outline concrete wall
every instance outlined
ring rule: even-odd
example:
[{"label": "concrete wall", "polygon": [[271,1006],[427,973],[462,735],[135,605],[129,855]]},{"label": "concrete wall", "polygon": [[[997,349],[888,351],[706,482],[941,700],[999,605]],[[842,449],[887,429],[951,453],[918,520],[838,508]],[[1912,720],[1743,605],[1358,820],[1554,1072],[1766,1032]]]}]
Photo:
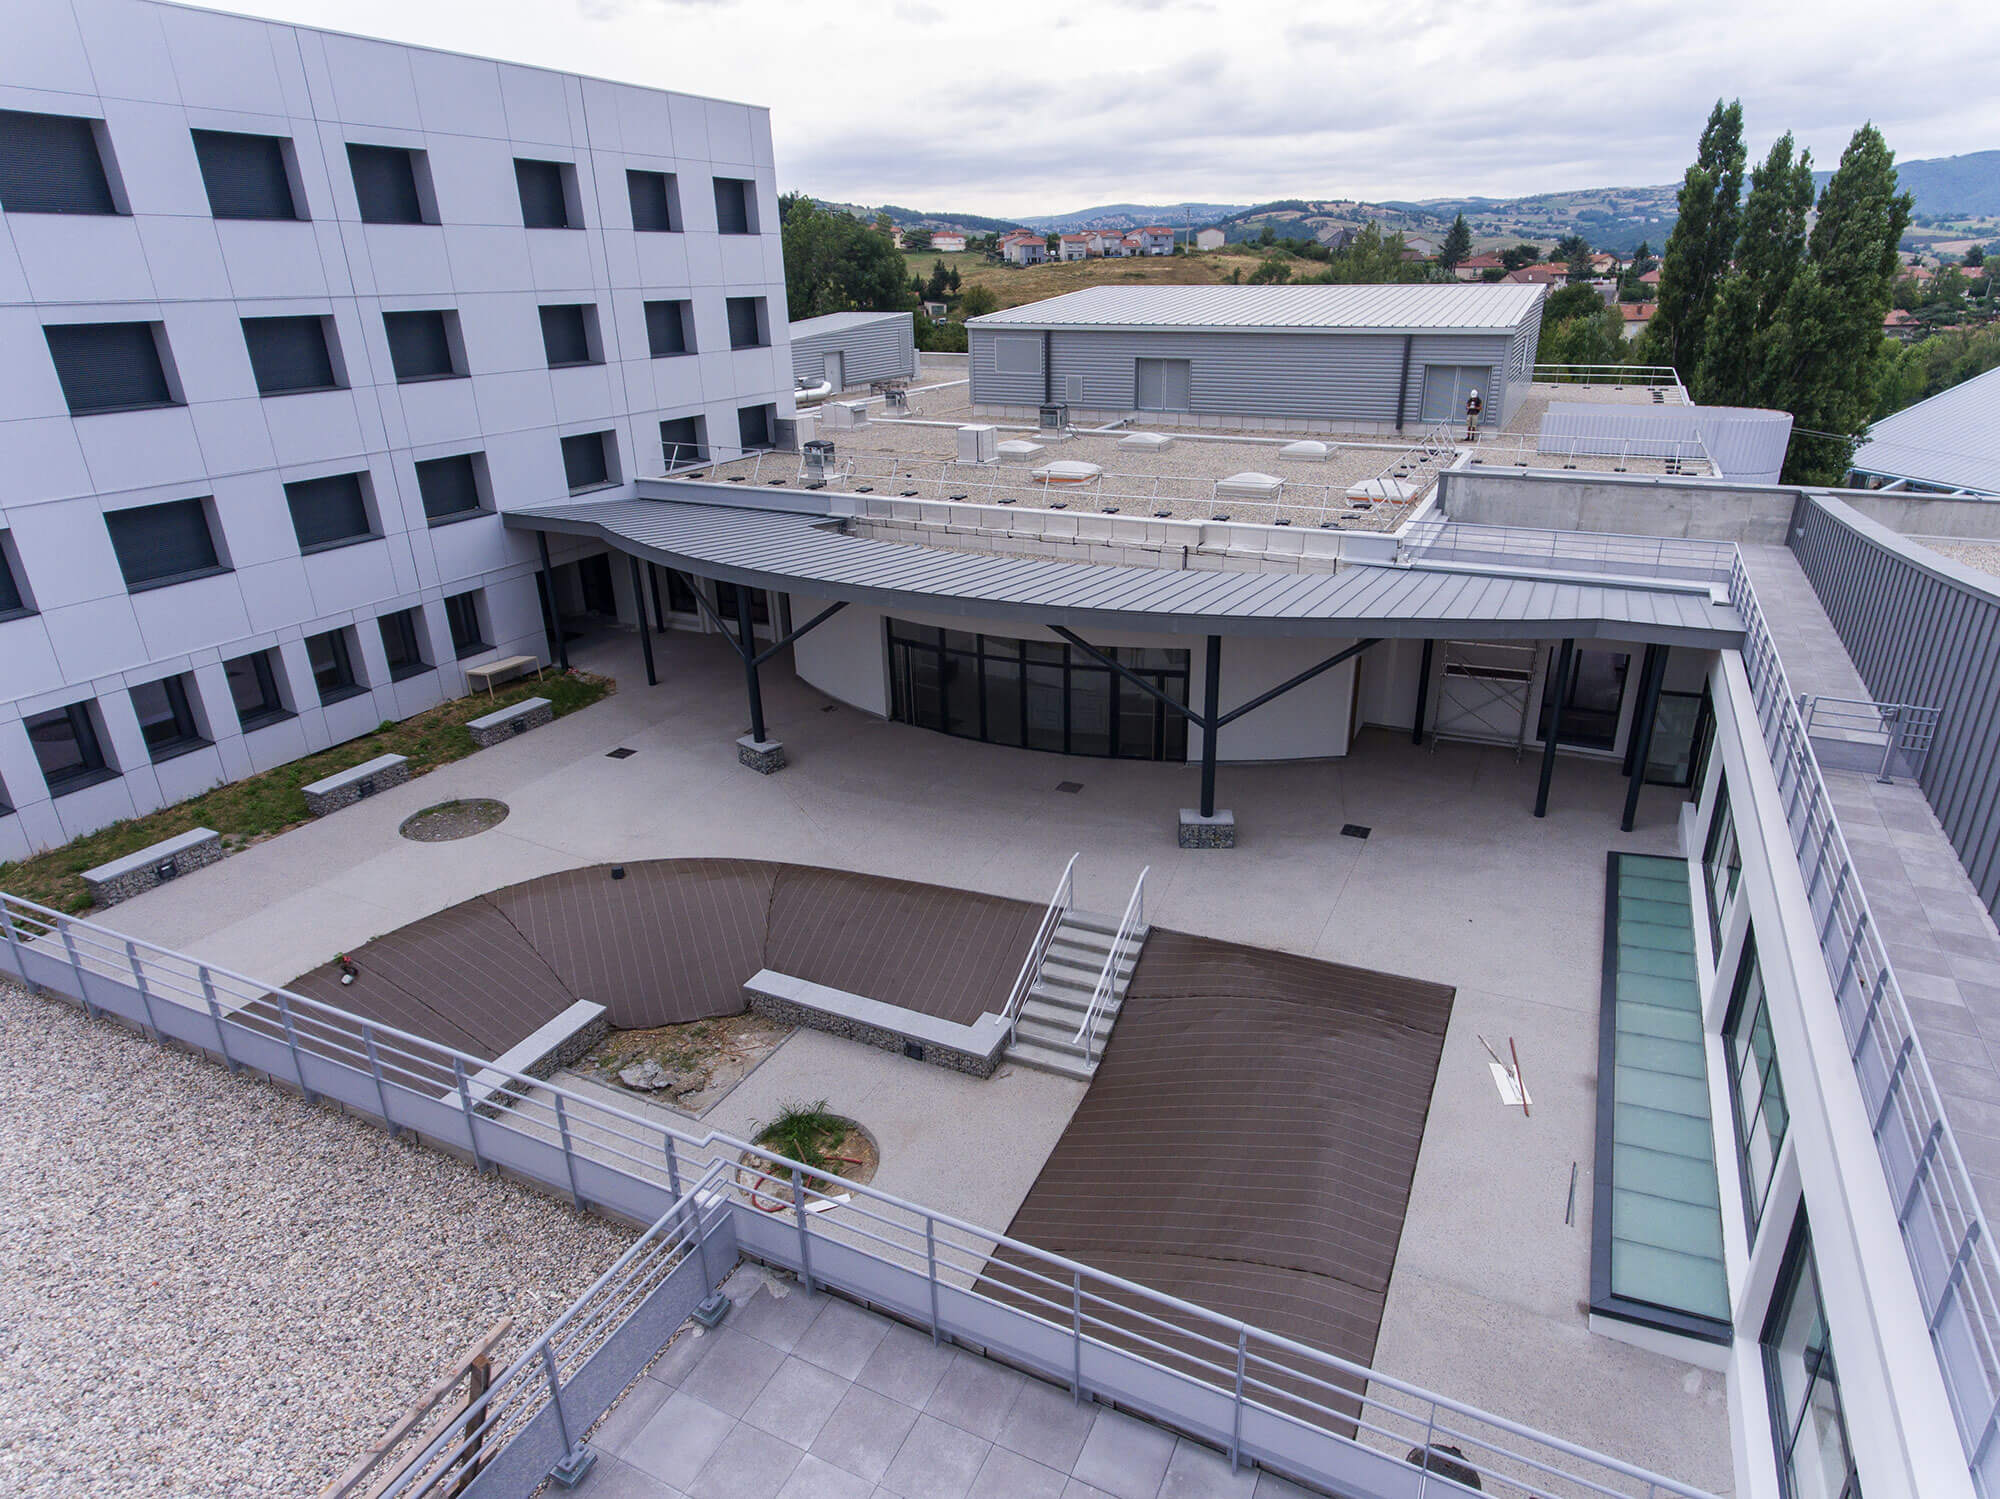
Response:
[{"label": "concrete wall", "polygon": [[[0,525],[37,614],[0,623],[0,801],[0,858],[19,855],[353,736],[463,691],[442,600],[475,592],[486,639],[501,654],[544,652],[533,540],[486,514],[430,526],[414,481],[417,460],[482,452],[495,510],[564,497],[561,436],[611,431],[623,484],[660,467],[659,420],[701,412],[718,438],[734,440],[737,406],[773,402],[792,415],[769,117],[764,110],[141,0],[48,0],[0,49],[0,109],[101,119],[109,170],[130,211],[112,215],[0,213],[0,451],[8,456]],[[161,324],[180,401],[171,407],[71,417],[41,332],[52,321],[142,321]],[[127,591],[101,517],[106,509],[207,496],[226,573],[138,593]],[[302,220],[213,219],[190,129],[244,131],[287,140]],[[313,314],[330,322],[343,388],[261,398],[251,374],[240,318]],[[117,780],[52,800],[20,724],[22,715],[91,700]],[[362,224],[346,156],[349,141],[424,151],[437,224]],[[377,537],[302,556],[282,489],[287,480],[365,473]],[[383,312],[449,309],[458,319],[466,376],[399,385],[391,368]],[[128,689],[185,672],[209,748],[155,766],[140,736]],[[516,157],[568,163],[579,193],[582,229],[524,229],[513,164]],[[237,722],[222,663],[263,649],[278,652],[280,692],[296,717],[245,735]],[[352,628],[364,694],[327,708],[318,703],[303,639],[333,628]],[[537,308],[558,302],[596,307],[602,363],[550,370]],[[631,228],[627,168],[676,174],[684,231],[637,233]],[[693,302],[698,355],[650,359],[642,303],[655,298]],[[428,673],[391,683],[376,620],[406,607],[420,610]],[[717,175],[754,180],[762,234],[719,236],[709,182]],[[775,347],[731,352],[723,299],[732,293],[769,299]]]},{"label": "concrete wall", "polygon": [[1841,490],[1828,495],[1857,513],[1903,535],[1983,540],[2000,540],[2000,499],[1960,499],[1858,490]]},{"label": "concrete wall", "polygon": [[1717,540],[1769,545],[1785,543],[1799,491],[1790,488],[1747,486],[1712,480],[1665,479],[1563,471],[1511,471],[1468,466],[1440,474],[1439,509],[1450,518],[1468,523]]}]

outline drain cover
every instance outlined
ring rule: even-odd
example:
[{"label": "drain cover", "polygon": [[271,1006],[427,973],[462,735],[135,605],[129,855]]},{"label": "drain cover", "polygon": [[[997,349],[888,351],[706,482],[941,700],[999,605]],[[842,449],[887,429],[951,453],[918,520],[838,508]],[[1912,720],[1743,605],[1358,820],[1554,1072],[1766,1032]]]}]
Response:
[{"label": "drain cover", "polygon": [[607,758],[622,759],[634,756],[636,751],[627,747],[620,747],[608,752]]},{"label": "drain cover", "polygon": [[1365,840],[1370,836],[1372,829],[1368,826],[1349,823],[1344,825],[1341,830],[1342,836]]},{"label": "drain cover", "polygon": [[1077,794],[1083,789],[1082,783],[1071,781],[1064,781],[1057,784],[1055,789],[1059,792],[1067,794]]}]

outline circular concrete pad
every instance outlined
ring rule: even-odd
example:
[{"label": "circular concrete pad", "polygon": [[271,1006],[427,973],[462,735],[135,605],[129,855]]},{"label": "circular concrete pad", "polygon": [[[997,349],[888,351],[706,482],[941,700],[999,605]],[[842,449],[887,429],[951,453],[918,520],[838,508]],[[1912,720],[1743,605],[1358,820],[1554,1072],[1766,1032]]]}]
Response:
[{"label": "circular concrete pad", "polygon": [[476,798],[450,801],[424,809],[405,820],[398,829],[402,837],[414,841],[436,843],[470,837],[496,826],[508,816],[510,809],[505,803],[494,799]]}]

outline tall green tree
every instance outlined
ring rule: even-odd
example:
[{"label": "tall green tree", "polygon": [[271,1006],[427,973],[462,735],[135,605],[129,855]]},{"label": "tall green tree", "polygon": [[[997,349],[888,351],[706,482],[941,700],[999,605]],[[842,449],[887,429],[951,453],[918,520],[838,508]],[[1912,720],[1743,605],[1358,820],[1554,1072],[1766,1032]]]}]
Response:
[{"label": "tall green tree", "polygon": [[887,237],[848,214],[825,211],[804,194],[788,194],[780,199],[781,239],[785,265],[788,317],[793,321],[846,310],[899,311],[913,308],[916,299],[905,275],[904,260]]},{"label": "tall green tree", "polygon": [[1708,322],[1703,355],[1693,387],[1700,401],[1741,406],[1758,401],[1773,329],[1804,260],[1808,219],[1813,205],[1814,189],[1810,151],[1794,152],[1794,139],[1788,131],[1774,143],[1766,159],[1751,172],[1751,187],[1743,209],[1733,265],[1722,281]]},{"label": "tall green tree", "polygon": [[1910,221],[1911,198],[1898,190],[1893,155],[1877,128],[1868,123],[1856,131],[1819,200],[1817,216],[1807,242],[1807,259],[1793,279],[1772,328],[1757,390],[1758,403],[1792,412],[1796,426],[1783,477],[1793,483],[1837,483],[1845,474],[1857,439],[1865,430],[1877,400],[1883,328],[1898,268],[1897,246]]},{"label": "tall green tree", "polygon": [[1472,254],[1473,240],[1471,230],[1462,212],[1456,216],[1443,242],[1438,259],[1440,264],[1447,270],[1454,269]]},{"label": "tall green tree", "polygon": [[1640,362],[1671,365],[1691,384],[1705,349],[1707,320],[1717,288],[1736,244],[1745,159],[1740,101],[1717,101],[1701,137],[1696,161],[1687,168],[1678,196],[1678,219],[1665,246],[1657,309],[1640,342]]}]

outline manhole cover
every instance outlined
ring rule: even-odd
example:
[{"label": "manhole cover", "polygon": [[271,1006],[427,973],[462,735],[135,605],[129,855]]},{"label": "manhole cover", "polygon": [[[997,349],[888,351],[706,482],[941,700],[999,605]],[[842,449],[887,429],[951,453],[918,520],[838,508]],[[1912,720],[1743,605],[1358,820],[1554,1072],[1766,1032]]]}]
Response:
[{"label": "manhole cover", "polygon": [[1344,825],[1341,830],[1342,836],[1365,840],[1371,835],[1372,827],[1348,823]]},{"label": "manhole cover", "polygon": [[449,841],[470,837],[496,826],[509,815],[509,807],[502,801],[482,798],[450,801],[427,808],[406,819],[399,828],[401,835],[409,840],[430,843]]},{"label": "manhole cover", "polygon": [[1068,794],[1079,794],[1083,788],[1082,783],[1067,780],[1058,783],[1055,788],[1058,792]]}]

